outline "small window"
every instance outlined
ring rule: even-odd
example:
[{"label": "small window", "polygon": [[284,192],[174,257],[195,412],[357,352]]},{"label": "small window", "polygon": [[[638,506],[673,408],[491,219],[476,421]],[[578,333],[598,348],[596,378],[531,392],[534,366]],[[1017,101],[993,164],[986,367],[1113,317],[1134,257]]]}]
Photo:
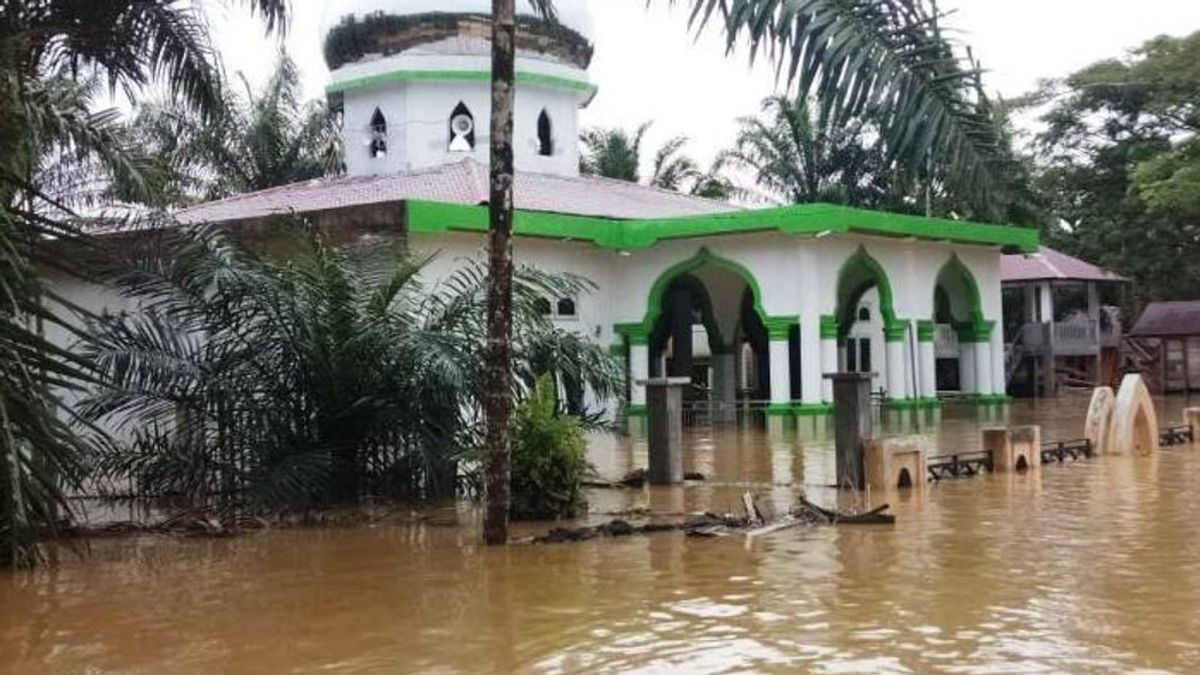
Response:
[{"label": "small window", "polygon": [[858,321],[867,322],[871,320],[870,310],[866,307],[861,307],[858,312]]},{"label": "small window", "polygon": [[539,116],[537,125],[538,147],[538,153],[542,156],[553,156],[553,144],[552,123],[547,110],[543,109]]},{"label": "small window", "polygon": [[470,152],[475,149],[476,139],[474,117],[462,101],[455,108],[451,114],[449,122],[449,136],[448,151],[453,152]]},{"label": "small window", "polygon": [[387,123],[385,117],[380,109],[376,108],[371,118],[369,126],[370,138],[368,146],[371,158],[381,158],[387,156]]},{"label": "small window", "polygon": [[576,302],[570,298],[563,298],[558,300],[557,307],[557,315],[560,317],[576,317],[577,313]]},{"label": "small window", "polygon": [[536,300],[536,308],[540,315],[549,316],[552,314],[552,306],[551,301],[543,297]]}]

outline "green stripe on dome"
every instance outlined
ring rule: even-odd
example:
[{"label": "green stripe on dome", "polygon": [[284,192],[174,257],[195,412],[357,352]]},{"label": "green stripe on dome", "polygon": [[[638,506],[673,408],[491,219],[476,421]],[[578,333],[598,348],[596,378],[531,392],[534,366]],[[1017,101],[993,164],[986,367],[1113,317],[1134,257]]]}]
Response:
[{"label": "green stripe on dome", "polygon": [[[515,214],[514,230],[516,235],[585,241],[602,248],[624,250],[650,248],[660,241],[759,232],[775,232],[792,235],[861,234],[1000,247],[1007,252],[1036,252],[1039,244],[1039,232],[1033,229],[938,219],[822,204],[809,204],[786,207],[674,218],[623,220],[522,210]],[[408,202],[408,224],[411,232],[434,233],[449,231],[487,232],[488,213],[487,207],[415,200]]]},{"label": "green stripe on dome", "polygon": [[[332,83],[326,87],[327,95],[397,83],[430,81],[443,82],[490,82],[490,71],[484,70],[398,70],[378,74],[348,79]],[[519,71],[516,76],[518,84],[541,86],[580,92],[590,95],[596,92],[598,87],[590,82],[564,77],[524,71]]]}]

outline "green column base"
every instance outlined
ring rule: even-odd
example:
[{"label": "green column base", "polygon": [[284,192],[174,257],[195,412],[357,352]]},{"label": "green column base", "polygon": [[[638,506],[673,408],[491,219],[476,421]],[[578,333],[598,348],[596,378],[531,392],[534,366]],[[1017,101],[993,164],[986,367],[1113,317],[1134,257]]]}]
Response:
[{"label": "green column base", "polygon": [[644,405],[629,405],[626,410],[626,417],[644,417],[648,416],[648,406]]}]

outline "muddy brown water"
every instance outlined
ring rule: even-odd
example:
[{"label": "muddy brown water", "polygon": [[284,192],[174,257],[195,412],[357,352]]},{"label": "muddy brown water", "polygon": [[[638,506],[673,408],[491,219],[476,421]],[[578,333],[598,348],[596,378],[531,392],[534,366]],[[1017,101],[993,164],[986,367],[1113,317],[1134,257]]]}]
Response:
[{"label": "muddy brown water", "polygon": [[[1071,673],[1200,672],[1200,450],[1183,446],[1152,458],[1099,458],[1016,477],[986,476],[934,485],[922,496],[887,495],[899,520],[894,528],[801,528],[750,541],[741,536],[700,541],[673,534],[552,546],[479,547],[477,514],[465,507],[443,509],[418,522],[374,528],[276,531],[221,541],[145,538],[94,542],[87,557],[60,554],[58,565],[32,573],[0,575],[0,671],[18,673],[406,672],[413,673],[564,672]],[[832,449],[816,430],[790,426],[690,433],[687,468],[709,474],[710,483],[687,488],[594,493],[593,515],[645,506],[664,511],[730,508],[750,488],[785,509],[802,484],[815,501],[831,500]],[[1087,400],[1071,397],[1038,405],[1020,401],[1011,409],[1010,422],[1041,422],[1047,440],[1079,436]],[[638,440],[596,439],[591,456],[602,472],[613,477],[644,461],[645,447]],[[941,448],[978,448],[978,428],[993,421],[949,410],[935,427]],[[1162,422],[1179,419],[1184,400],[1161,401]]]}]

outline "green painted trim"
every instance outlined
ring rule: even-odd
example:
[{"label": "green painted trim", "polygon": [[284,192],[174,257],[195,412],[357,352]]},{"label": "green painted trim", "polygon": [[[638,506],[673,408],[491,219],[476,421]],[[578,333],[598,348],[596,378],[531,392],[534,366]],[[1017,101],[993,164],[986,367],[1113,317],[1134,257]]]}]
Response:
[{"label": "green painted trim", "polygon": [[623,324],[617,324],[613,327],[615,333],[624,337],[630,346],[639,345],[649,345],[649,333],[641,323],[625,323]]},{"label": "green painted trim", "polygon": [[995,321],[988,321],[982,320],[976,323],[963,323],[955,325],[955,330],[960,342],[977,344],[990,342],[996,323]]},{"label": "green painted trim", "polygon": [[928,320],[919,320],[917,323],[917,333],[919,342],[934,342],[935,338],[936,328],[934,321]]},{"label": "green painted trim", "polygon": [[925,408],[926,405],[923,399],[888,399],[885,404],[887,409],[896,411],[911,410],[917,410]]},{"label": "green painted trim", "polygon": [[[492,77],[489,70],[397,70],[389,72],[349,79],[329,84],[326,88],[326,94],[334,94],[397,83],[414,82],[470,82],[489,83]],[[516,76],[518,85],[534,85],[585,93],[590,96],[598,92],[598,86],[586,81],[563,77],[525,71],[517,71]]]},{"label": "green painted trim", "polygon": [[626,417],[648,417],[648,406],[644,405],[629,405],[626,410]]},{"label": "green painted trim", "polygon": [[[880,312],[884,320],[885,334],[892,329],[897,321],[894,311],[892,287],[886,272],[876,259],[870,255],[865,246],[860,246],[857,251],[844,261],[839,271],[837,287],[837,298],[838,302],[836,316],[839,320],[839,342],[843,342],[855,322],[855,314],[863,294],[872,287],[877,288],[880,299]],[[846,288],[847,276],[857,266],[864,267],[869,277],[866,282],[852,288]]]},{"label": "green painted trim", "polygon": [[769,316],[762,319],[767,332],[769,341],[787,341],[790,337],[791,329],[799,325],[799,316]]},{"label": "green painted trim", "polygon": [[790,404],[770,404],[765,411],[767,416],[776,417],[783,417],[793,415],[793,406]]},{"label": "green painted trim", "polygon": [[839,332],[840,324],[836,316],[830,315],[823,315],[820,319],[820,336],[822,340],[839,339]]},{"label": "green painted trim", "polygon": [[894,321],[890,321],[885,324],[884,331],[885,342],[901,342],[905,341],[907,332],[907,322],[903,320],[898,320]]},{"label": "green painted trim", "polygon": [[833,412],[833,405],[828,403],[823,403],[819,404],[798,404],[792,406],[793,414],[803,417],[816,417],[828,415]]},{"label": "green painted trim", "polygon": [[979,324],[984,321],[981,294],[975,276],[965,264],[958,258],[957,254],[953,254],[939,272],[935,280],[935,289],[945,274],[959,274],[967,288],[968,320],[974,324]]},{"label": "green painted trim", "polygon": [[754,301],[754,310],[766,326],[772,318],[764,310],[761,303],[762,294],[758,282],[750,271],[740,264],[713,254],[707,248],[701,248],[693,257],[671,267],[661,274],[652,286],[647,299],[645,314],[640,324],[648,335],[654,328],[662,314],[665,295],[668,288],[673,281],[706,265],[711,265],[735,274],[745,282],[750,290]]},{"label": "green painted trim", "polygon": [[[813,236],[824,233],[846,233],[869,234],[978,245],[999,246],[1009,252],[1037,252],[1039,243],[1038,230],[927,218],[823,204],[806,204],[779,208],[735,211],[721,214],[663,219],[620,220],[532,211],[517,211],[513,229],[517,235],[588,241],[602,248],[625,250],[649,248],[664,240],[763,232]],[[486,207],[417,200],[407,201],[410,232],[437,233],[448,231],[487,232],[488,214]]]}]

